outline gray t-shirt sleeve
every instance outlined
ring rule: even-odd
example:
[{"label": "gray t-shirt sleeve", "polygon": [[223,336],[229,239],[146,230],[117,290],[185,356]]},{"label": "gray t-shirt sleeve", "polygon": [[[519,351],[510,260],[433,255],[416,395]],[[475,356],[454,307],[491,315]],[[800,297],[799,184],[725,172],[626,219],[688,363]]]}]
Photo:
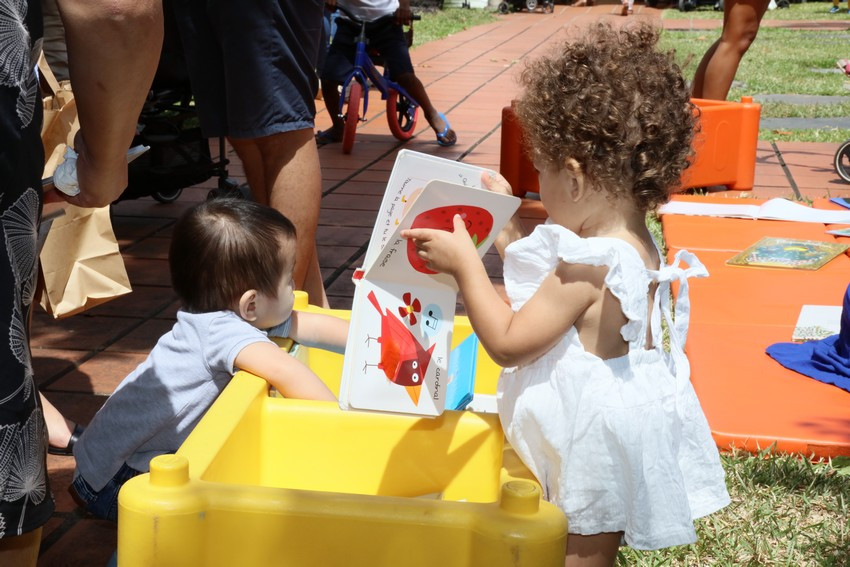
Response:
[{"label": "gray t-shirt sleeve", "polygon": [[251,344],[259,342],[271,342],[264,331],[260,330],[241,320],[234,324],[234,319],[223,317],[213,320],[210,324],[203,355],[212,372],[223,371],[233,374],[238,370],[235,366],[235,359],[242,350]]}]

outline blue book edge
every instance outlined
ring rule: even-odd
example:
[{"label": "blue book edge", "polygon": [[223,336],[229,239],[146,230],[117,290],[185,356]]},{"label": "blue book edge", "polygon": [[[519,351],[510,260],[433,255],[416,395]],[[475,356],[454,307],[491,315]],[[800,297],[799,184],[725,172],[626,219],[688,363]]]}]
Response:
[{"label": "blue book edge", "polygon": [[477,354],[479,342],[477,336],[473,333],[450,351],[448,370],[449,382],[446,388],[446,397],[445,408],[453,410],[463,410],[473,399]]},{"label": "blue book edge", "polygon": [[835,198],[830,198],[830,201],[846,208],[850,208],[850,199],[846,198],[838,197],[833,197]]}]

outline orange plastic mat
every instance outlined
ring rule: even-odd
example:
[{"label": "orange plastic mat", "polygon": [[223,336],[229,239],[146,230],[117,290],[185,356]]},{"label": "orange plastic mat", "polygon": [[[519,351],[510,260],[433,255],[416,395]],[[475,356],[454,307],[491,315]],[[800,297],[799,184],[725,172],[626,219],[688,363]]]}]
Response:
[{"label": "orange plastic mat", "polygon": [[[691,324],[686,348],[691,364],[692,380],[716,442],[720,448],[736,447],[754,451],[775,445],[777,450],[818,457],[850,455],[850,393],[784,368],[765,353],[766,346],[778,342],[789,342],[801,308],[804,304],[841,305],[850,277],[850,258],[843,254],[815,271],[772,268],[729,266],[727,260],[764,236],[786,237],[828,241],[835,239],[823,224],[676,215],[663,215],[662,220],[670,259],[681,248],[694,251],[708,269],[710,277],[690,280]],[[831,208],[826,203],[816,202],[816,207]]]},{"label": "orange plastic mat", "polygon": [[[691,305],[691,326],[704,323],[715,324],[739,324],[776,326],[789,325],[793,328],[798,317],[801,306],[805,304],[840,305],[850,279],[850,259],[843,254],[816,271],[790,269],[730,266],[725,263],[736,252],[695,251],[711,275],[707,278],[694,278],[689,281]],[[671,259],[676,250],[671,250]],[[787,337],[790,342],[790,331]]]},{"label": "orange plastic mat", "polygon": [[775,445],[777,450],[824,458],[850,454],[850,393],[784,368],[765,353],[766,346],[778,342],[788,342],[794,324],[781,326],[734,324],[701,324],[692,325],[687,346],[692,372],[692,382],[707,418],[717,445],[722,448],[739,447],[753,452]]}]

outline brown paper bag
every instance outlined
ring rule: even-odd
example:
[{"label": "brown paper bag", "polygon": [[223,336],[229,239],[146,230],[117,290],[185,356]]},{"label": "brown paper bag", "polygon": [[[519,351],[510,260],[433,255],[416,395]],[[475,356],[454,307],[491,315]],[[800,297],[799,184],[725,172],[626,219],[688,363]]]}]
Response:
[{"label": "brown paper bag", "polygon": [[68,205],[63,215],[53,220],[40,255],[40,271],[43,283],[40,305],[57,319],[74,315],[132,291],[122,257],[113,231],[108,207],[98,208],[81,208]]},{"label": "brown paper bag", "polygon": [[41,134],[45,155],[45,165],[42,178],[51,177],[57,167],[64,159],[65,148],[73,145],[74,138],[79,128],[76,103],[69,81],[57,81],[45,59],[42,52],[38,65],[43,95],[43,101],[44,113]]}]

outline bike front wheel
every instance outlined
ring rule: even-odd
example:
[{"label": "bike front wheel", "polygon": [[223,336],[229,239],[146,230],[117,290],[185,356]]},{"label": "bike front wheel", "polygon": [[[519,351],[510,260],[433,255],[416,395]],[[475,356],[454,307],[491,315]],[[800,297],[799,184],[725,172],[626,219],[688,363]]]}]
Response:
[{"label": "bike front wheel", "polygon": [[410,99],[395,90],[390,90],[387,99],[387,117],[389,128],[395,138],[402,141],[406,141],[413,135],[418,117],[418,106],[412,103]]},{"label": "bike front wheel", "polygon": [[850,140],[843,143],[838,149],[834,158],[834,167],[839,176],[846,182],[850,183]]},{"label": "bike front wheel", "polygon": [[363,92],[361,84],[356,81],[351,81],[350,86],[348,104],[344,119],[344,127],[342,143],[342,149],[344,154],[350,154],[353,147],[356,131],[360,116],[359,115],[360,103]]}]

